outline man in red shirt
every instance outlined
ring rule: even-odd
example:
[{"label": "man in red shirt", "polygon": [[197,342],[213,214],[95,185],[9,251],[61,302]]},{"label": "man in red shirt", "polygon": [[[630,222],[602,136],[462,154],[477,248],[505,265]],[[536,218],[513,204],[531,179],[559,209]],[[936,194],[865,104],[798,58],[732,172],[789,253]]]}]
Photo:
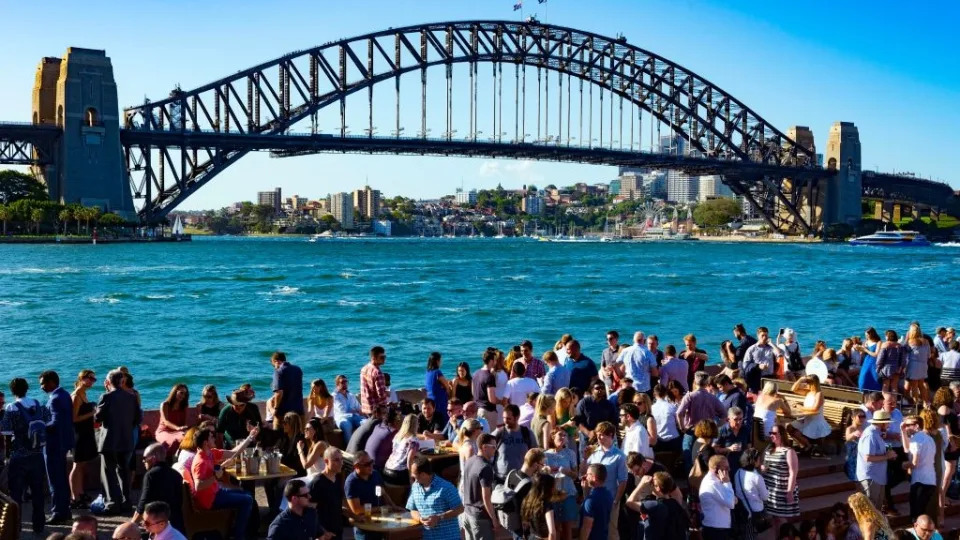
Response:
[{"label": "man in red shirt", "polygon": [[360,393],[361,411],[364,416],[371,416],[379,405],[385,405],[390,401],[381,367],[386,362],[386,356],[384,348],[380,346],[373,346],[370,351],[370,361],[360,371]]},{"label": "man in red shirt", "polygon": [[245,538],[246,527],[252,510],[254,506],[254,500],[249,494],[241,490],[225,488],[218,483],[223,474],[220,464],[225,460],[225,450],[214,448],[214,434],[207,430],[197,433],[196,440],[198,450],[192,465],[192,474],[188,477],[195,504],[202,509],[234,509],[236,513],[234,524],[234,537],[238,539]]}]

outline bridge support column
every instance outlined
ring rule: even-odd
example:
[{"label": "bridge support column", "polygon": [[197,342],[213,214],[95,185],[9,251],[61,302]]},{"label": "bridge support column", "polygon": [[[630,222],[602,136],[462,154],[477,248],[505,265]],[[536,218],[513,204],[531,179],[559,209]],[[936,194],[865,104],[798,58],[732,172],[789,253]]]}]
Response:
[{"label": "bridge support column", "polygon": [[[47,168],[45,175],[51,196],[64,204],[77,203],[87,206],[99,206],[103,212],[112,212],[130,220],[137,220],[119,137],[120,128],[117,92],[111,62],[104,51],[71,47],[62,59],[44,59],[38,68],[37,83],[34,88],[34,123],[56,123],[63,131],[55,157],[56,166]],[[51,85],[55,73],[55,96],[51,98]]]},{"label": "bridge support column", "polygon": [[894,203],[892,208],[892,212],[891,223],[897,224],[902,218],[902,206],[898,203]]},{"label": "bridge support column", "polygon": [[861,218],[862,179],[861,174],[861,149],[858,131],[852,122],[835,122],[830,130],[825,157],[826,167],[837,171],[836,175],[826,181],[823,226],[840,223],[855,226]]},{"label": "bridge support column", "polygon": [[874,202],[874,213],[873,215],[874,219],[882,221],[884,220],[884,201],[879,200]]}]

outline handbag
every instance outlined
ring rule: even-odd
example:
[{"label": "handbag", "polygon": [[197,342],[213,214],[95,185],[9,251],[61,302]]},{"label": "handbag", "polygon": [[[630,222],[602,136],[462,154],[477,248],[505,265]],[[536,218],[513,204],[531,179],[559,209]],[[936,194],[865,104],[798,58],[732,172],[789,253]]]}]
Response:
[{"label": "handbag", "polygon": [[737,475],[735,485],[739,487],[741,499],[747,512],[748,512],[750,521],[756,534],[760,534],[771,528],[773,524],[771,519],[764,510],[757,512],[750,507],[749,499],[745,495],[743,489],[742,480],[744,471],[740,470]]},{"label": "handbag", "polygon": [[698,499],[699,492],[702,481],[707,471],[707,469],[700,458],[704,445],[698,451],[693,460],[693,464],[688,475],[688,491]]}]

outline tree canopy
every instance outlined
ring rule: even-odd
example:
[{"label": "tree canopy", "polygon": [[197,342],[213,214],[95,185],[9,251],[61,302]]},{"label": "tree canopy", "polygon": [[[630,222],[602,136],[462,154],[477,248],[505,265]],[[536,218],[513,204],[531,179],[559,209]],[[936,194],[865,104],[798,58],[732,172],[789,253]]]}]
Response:
[{"label": "tree canopy", "polygon": [[699,226],[705,228],[712,228],[721,227],[732,221],[743,213],[741,206],[735,199],[729,198],[718,198],[705,201],[698,205],[693,212],[693,220]]},{"label": "tree canopy", "polygon": [[22,199],[41,200],[47,200],[49,197],[47,187],[39,180],[28,174],[13,170],[4,170],[0,172],[0,203],[5,202],[8,204]]}]

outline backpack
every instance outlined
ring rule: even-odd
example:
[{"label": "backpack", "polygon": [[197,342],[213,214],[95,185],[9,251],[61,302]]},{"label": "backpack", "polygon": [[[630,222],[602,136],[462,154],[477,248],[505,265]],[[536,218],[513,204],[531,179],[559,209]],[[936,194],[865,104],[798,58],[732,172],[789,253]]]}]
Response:
[{"label": "backpack", "polygon": [[508,474],[505,482],[494,487],[491,496],[491,501],[500,523],[507,529],[514,532],[522,530],[521,511],[522,501],[517,499],[517,493],[528,487],[532,481],[530,477],[525,478],[521,477],[518,470],[511,470]]},{"label": "backpack", "polygon": [[18,401],[15,405],[20,413],[26,426],[24,429],[15,431],[16,437],[23,445],[26,450],[31,451],[39,451],[46,443],[46,424],[42,418],[42,405],[38,404],[29,408],[24,407],[22,403]]}]

